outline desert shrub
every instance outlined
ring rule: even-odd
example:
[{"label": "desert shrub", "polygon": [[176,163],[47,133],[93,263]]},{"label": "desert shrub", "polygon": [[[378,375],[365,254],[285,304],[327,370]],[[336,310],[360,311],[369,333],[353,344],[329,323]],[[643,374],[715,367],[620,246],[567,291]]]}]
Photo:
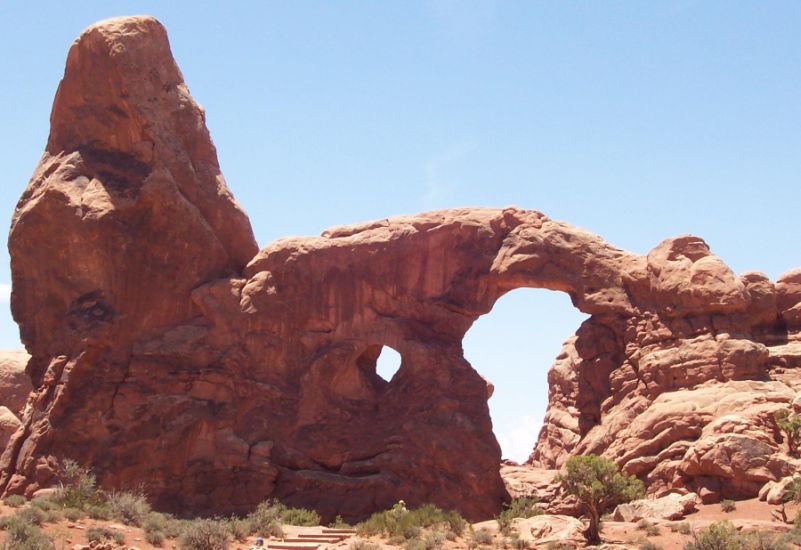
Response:
[{"label": "desert shrub", "polygon": [[112,492],[107,499],[107,503],[111,516],[115,519],[121,521],[127,525],[131,525],[140,526],[147,515],[151,510],[150,506],[146,499],[143,495],[129,492]]},{"label": "desert shrub", "polygon": [[60,509],[61,507],[59,504],[46,497],[35,497],[30,501],[30,505],[37,508],[47,512],[48,511]]},{"label": "desert shrub", "polygon": [[112,530],[105,527],[93,527],[86,530],[86,535],[87,541],[91,542],[95,541],[100,542],[107,540],[112,540],[114,533]]},{"label": "desert shrub", "polygon": [[646,537],[647,536],[658,536],[660,533],[660,528],[656,525],[651,525],[645,528]]},{"label": "desert shrub", "polygon": [[680,522],[678,525],[678,531],[679,533],[684,535],[688,535],[692,533],[692,529],[689,523],[687,522]]},{"label": "desert shrub", "polygon": [[152,531],[163,531],[168,520],[167,516],[158,512],[149,512],[143,519],[141,526],[145,532]]},{"label": "desert shrub", "polygon": [[412,539],[406,541],[404,545],[404,550],[425,550],[424,544],[421,540],[417,539]]},{"label": "desert shrub", "polygon": [[68,520],[72,522],[76,521],[84,517],[85,515],[83,511],[76,508],[65,508],[62,513],[64,517]]},{"label": "desert shrub", "polygon": [[775,411],[774,418],[777,426],[784,434],[787,440],[790,454],[794,457],[799,457],[799,446],[801,443],[801,415],[797,415],[792,413],[791,409],[787,408]]},{"label": "desert shrub", "polygon": [[428,528],[441,527],[458,535],[462,533],[466,525],[466,521],[456,511],[444,511],[433,505],[427,504],[413,510],[408,510],[400,503],[389,510],[375,513],[365,521],[357,525],[358,533],[369,536],[383,534],[390,537],[397,536],[402,536],[406,539],[416,538],[420,533],[421,529]]},{"label": "desert shrub", "polygon": [[740,550],[744,548],[744,542],[732,524],[728,521],[722,521],[711,524],[706,528],[693,533],[693,540],[685,544],[684,550]]},{"label": "desert shrub", "polygon": [[374,543],[368,541],[362,540],[357,540],[350,545],[349,550],[380,550],[380,546]]},{"label": "desert shrub", "polygon": [[58,500],[62,506],[83,509],[91,505],[98,505],[101,501],[100,495],[97,489],[96,478],[89,468],[80,466],[76,461],[69,459],[65,459],[62,464],[59,474],[61,488]]},{"label": "desert shrub", "polygon": [[245,541],[248,535],[250,534],[248,522],[245,520],[233,516],[225,520],[228,531],[234,540],[241,542]]},{"label": "desert shrub", "polygon": [[565,493],[575,496],[584,509],[589,519],[589,525],[585,533],[588,543],[600,543],[600,519],[602,514],[617,505],[644,496],[644,484],[635,477],[622,474],[616,464],[612,461],[596,455],[570,456],[565,465],[565,473],[558,475],[556,479]]},{"label": "desert shrub", "polygon": [[785,536],[765,532],[755,531],[740,536],[743,543],[743,548],[750,550],[789,550],[791,544]]},{"label": "desert shrub", "polygon": [[174,518],[167,517],[165,522],[163,531],[165,535],[168,539],[177,539],[183,531],[184,527],[190,522],[186,520],[182,520]]},{"label": "desert shrub", "polygon": [[282,524],[297,526],[315,526],[320,525],[321,521],[320,515],[315,511],[302,508],[289,508],[281,505],[280,519]]},{"label": "desert shrub", "polygon": [[7,535],[4,548],[16,550],[54,550],[53,542],[36,526],[19,517],[15,516],[7,523],[5,528]]},{"label": "desert shrub", "polygon": [[395,536],[391,536],[387,539],[388,544],[395,546],[399,546],[404,544],[406,540],[402,535],[393,535]]},{"label": "desert shrub", "polygon": [[47,513],[40,509],[33,507],[27,507],[20,509],[16,512],[15,516],[30,524],[39,526],[47,520]]},{"label": "desert shrub", "polygon": [[250,533],[266,536],[271,535],[281,537],[283,534],[281,527],[279,511],[274,507],[270,501],[266,501],[259,504],[254,511],[249,514],[245,519]]},{"label": "desert shrub", "polygon": [[111,517],[111,511],[107,504],[94,504],[88,506],[85,508],[88,516],[93,519],[100,520],[109,520]]},{"label": "desert shrub", "polygon": [[163,531],[146,531],[145,534],[145,539],[151,546],[161,547],[166,537]]},{"label": "desert shrub", "polygon": [[654,543],[650,541],[646,541],[639,546],[639,550],[663,550],[663,547]]},{"label": "desert shrub", "polygon": [[27,501],[24,496],[20,495],[9,495],[3,499],[4,504],[10,507],[15,508],[25,505]]},{"label": "desert shrub", "polygon": [[643,518],[638,521],[636,525],[637,529],[644,530],[651,526],[653,524],[647,519]]},{"label": "desert shrub", "polygon": [[352,525],[344,521],[341,515],[337,515],[334,521],[328,524],[330,528],[344,529],[348,529],[352,528]]},{"label": "desert shrub", "polygon": [[530,547],[529,542],[525,539],[521,538],[519,534],[515,533],[510,537],[510,542],[513,549],[518,550],[525,550]]},{"label": "desert shrub", "polygon": [[724,512],[728,513],[732,512],[736,510],[736,503],[731,500],[725,499],[721,501],[721,510]]},{"label": "desert shrub", "polygon": [[481,528],[473,532],[471,537],[474,542],[478,544],[492,544],[493,536],[491,532],[485,528]]},{"label": "desert shrub", "polygon": [[428,532],[424,535],[422,540],[424,545],[425,550],[436,550],[442,547],[445,540],[445,535],[443,532],[436,530]]},{"label": "desert shrub", "polygon": [[512,500],[496,518],[500,528],[504,533],[508,528],[514,518],[528,518],[543,512],[537,505],[539,500],[534,497],[520,497]]},{"label": "desert shrub", "polygon": [[185,525],[180,536],[178,538],[178,547],[182,550],[227,550],[230,539],[230,536],[223,522],[205,519],[190,521]]}]

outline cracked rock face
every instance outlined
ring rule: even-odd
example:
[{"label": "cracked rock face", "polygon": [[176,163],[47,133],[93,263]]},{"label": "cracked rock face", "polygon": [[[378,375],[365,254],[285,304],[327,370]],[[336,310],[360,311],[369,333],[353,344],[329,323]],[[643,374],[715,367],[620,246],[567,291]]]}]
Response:
[{"label": "cracked rock face", "polygon": [[[193,101],[173,60],[163,26],[150,17],[105,20],[85,30],[71,48],[53,108],[48,146],[14,213],[9,241],[13,281],[12,310],[31,358],[26,368],[34,387],[19,428],[0,459],[4,492],[29,494],[56,481],[57,460],[67,456],[92,467],[106,488],[144,488],[158,508],[186,514],[245,512],[267,497],[319,510],[325,518],[358,519],[403,499],[410,505],[432,502],[478,520],[496,514],[508,495],[499,474],[500,449],[493,435],[487,404],[490,388],[463,358],[461,343],[466,330],[506,292],[521,286],[567,291],[576,307],[591,316],[567,343],[549,374],[549,409],[531,464],[556,469],[570,454],[599,451],[648,481],[653,491],[686,486],[710,494],[751,492],[763,479],[782,477],[792,467],[771,424],[771,411],[792,401],[799,357],[801,277],[793,271],[774,284],[758,272],[737,276],[696,236],[667,239],[644,258],[615,248],[597,236],[534,211],[517,209],[452,209],[333,228],[318,237],[281,239],[258,251],[248,220],[227,189],[199,106]],[[400,369],[389,383],[375,374],[375,362],[383,346],[392,346],[403,357]]]}]

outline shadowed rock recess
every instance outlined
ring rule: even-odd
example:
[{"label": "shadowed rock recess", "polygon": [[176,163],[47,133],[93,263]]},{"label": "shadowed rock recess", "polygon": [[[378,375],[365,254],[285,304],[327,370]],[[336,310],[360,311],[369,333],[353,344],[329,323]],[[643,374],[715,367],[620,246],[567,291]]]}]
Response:
[{"label": "shadowed rock recess", "polygon": [[[463,357],[462,338],[473,322],[507,291],[523,286],[566,291],[577,308],[591,316],[568,341],[548,375],[550,394],[545,424],[530,464],[558,468],[571,453],[601,452],[645,480],[653,493],[685,488],[700,491],[702,498],[749,495],[796,467],[773,423],[772,412],[794,400],[801,360],[801,270],[791,271],[774,284],[758,272],[737,276],[697,236],[666,239],[644,258],[613,247],[598,236],[530,210],[470,208],[439,211],[329,229],[319,237],[281,239],[258,251],[248,219],[225,186],[201,108],[189,95],[162,26],[152,17],[128,17],[100,22],[84,31],[71,48],[53,108],[47,148],[14,213],[9,241],[13,282],[12,309],[30,358],[26,369],[34,384],[18,429],[0,459],[2,491],[29,494],[56,481],[57,460],[67,456],[92,467],[106,488],[144,488],[158,508],[185,513],[242,513],[267,497],[355,520],[404,498],[411,506],[429,501],[479,520],[497,512],[508,495],[499,474],[500,452],[487,410],[488,385]],[[376,374],[376,358],[385,344],[402,354],[400,370],[389,384]]]}]

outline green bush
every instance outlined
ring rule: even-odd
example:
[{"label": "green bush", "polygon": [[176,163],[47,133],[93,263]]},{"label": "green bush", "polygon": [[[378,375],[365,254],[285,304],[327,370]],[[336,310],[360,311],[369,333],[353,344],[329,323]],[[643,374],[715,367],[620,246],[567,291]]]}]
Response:
[{"label": "green bush", "polygon": [[684,550],[739,550],[744,549],[744,542],[732,524],[728,521],[722,521],[711,524],[706,528],[692,534],[694,539],[684,545]]},{"label": "green bush", "polygon": [[791,542],[783,535],[777,535],[770,533],[756,531],[747,533],[741,536],[743,543],[743,548],[750,550],[789,550]]},{"label": "green bush", "polygon": [[149,504],[143,495],[129,492],[113,492],[108,496],[107,503],[109,509],[112,517],[128,525],[140,526],[151,509]]},{"label": "green bush", "polygon": [[538,500],[534,497],[520,497],[512,500],[496,518],[500,528],[504,533],[511,524],[512,520],[516,518],[528,518],[542,513],[542,510],[537,506]]},{"label": "green bush", "polygon": [[796,477],[786,486],[782,495],[782,502],[786,503],[791,502],[801,502],[801,477]]},{"label": "green bush", "polygon": [[349,529],[353,526],[344,521],[341,515],[337,515],[334,521],[329,524],[329,528],[345,529]]},{"label": "green bush", "polygon": [[67,459],[63,461],[60,473],[61,490],[58,499],[62,506],[83,509],[91,505],[100,504],[101,498],[96,485],[96,477],[88,468],[80,466],[78,463],[71,459]]},{"label": "green bush", "polygon": [[20,509],[16,512],[15,516],[32,525],[39,526],[47,520],[47,514],[43,510],[33,507],[27,507]]},{"label": "green bush", "polygon": [[73,522],[83,518],[85,516],[84,512],[76,508],[65,508],[63,511],[63,516],[69,521]]},{"label": "green bush", "polygon": [[734,501],[726,499],[725,499],[721,501],[721,510],[724,512],[728,513],[732,512],[736,510],[736,505]]},{"label": "green bush", "polygon": [[775,412],[774,417],[777,426],[785,435],[787,439],[790,454],[794,457],[799,457],[801,449],[799,447],[801,444],[801,415],[796,415],[788,408],[786,409],[781,409]]},{"label": "green bush", "polygon": [[90,505],[85,508],[88,516],[92,519],[101,520],[109,520],[111,517],[111,511],[107,504],[95,504],[94,505]]},{"label": "green bush", "polygon": [[453,532],[458,535],[462,533],[466,525],[466,521],[456,511],[444,511],[433,505],[427,504],[413,510],[407,510],[404,506],[399,504],[389,510],[375,513],[356,527],[360,534],[370,536],[382,534],[391,537],[403,536],[406,540],[417,537],[422,529],[440,527]]},{"label": "green bush", "polygon": [[235,541],[244,542],[249,534],[250,534],[248,522],[245,520],[233,516],[225,520],[227,530]]},{"label": "green bush", "polygon": [[472,539],[475,543],[480,544],[492,544],[493,540],[493,536],[491,532],[485,528],[481,528],[472,532]]},{"label": "green bush", "polygon": [[4,504],[10,507],[15,508],[25,505],[27,501],[25,497],[21,495],[9,495],[3,499]]},{"label": "green bush", "polygon": [[52,541],[36,526],[31,524],[22,518],[15,516],[6,525],[7,536],[4,548],[16,550],[55,550]]},{"label": "green bush", "polygon": [[162,546],[165,539],[165,535],[163,531],[146,531],[145,534],[145,539],[150,545],[158,547]]},{"label": "green bush", "polygon": [[230,536],[223,522],[205,519],[190,521],[185,525],[178,539],[178,547],[182,550],[227,550],[230,539]]},{"label": "green bush", "polygon": [[587,540],[592,544],[600,542],[600,519],[602,514],[617,505],[644,496],[644,484],[635,477],[622,474],[616,464],[612,461],[596,455],[572,456],[566,461],[564,474],[560,474],[555,478],[565,493],[575,496],[583,506],[589,518],[589,525],[585,533]]},{"label": "green bush", "polygon": [[30,501],[30,505],[37,508],[47,512],[48,511],[60,509],[61,507],[59,504],[45,497],[35,497]]},{"label": "green bush", "polygon": [[249,514],[245,519],[250,533],[265,536],[271,535],[280,537],[283,533],[281,528],[280,519],[280,512],[272,505],[271,501],[266,501],[259,504],[254,511]]},{"label": "green bush", "polygon": [[92,542],[94,541],[101,542],[106,540],[110,540],[114,537],[114,532],[110,529],[103,527],[90,527],[86,532],[86,537],[88,542]]},{"label": "green bush", "polygon": [[663,550],[663,547],[652,542],[648,541],[646,541],[639,546],[639,550]]},{"label": "green bush", "polygon": [[321,521],[320,515],[316,511],[300,508],[289,508],[279,504],[281,510],[280,515],[281,523],[288,525],[299,526],[316,526],[320,525]]},{"label": "green bush", "polygon": [[163,531],[166,537],[170,539],[177,539],[183,531],[185,525],[189,523],[188,521],[167,517],[165,522]]},{"label": "green bush", "polygon": [[529,542],[525,539],[521,538],[518,533],[513,533],[510,539],[510,543],[513,549],[518,550],[527,550],[530,546]]},{"label": "green bush", "polygon": [[658,536],[660,533],[660,528],[656,525],[651,525],[645,528],[646,537],[647,536]]},{"label": "green bush", "polygon": [[155,531],[164,531],[167,522],[167,518],[165,515],[158,512],[149,512],[144,518],[141,525],[142,529],[146,532]]},{"label": "green bush", "polygon": [[425,550],[437,550],[441,548],[445,540],[445,535],[440,531],[435,530],[429,532],[425,534],[422,541],[424,546]]}]

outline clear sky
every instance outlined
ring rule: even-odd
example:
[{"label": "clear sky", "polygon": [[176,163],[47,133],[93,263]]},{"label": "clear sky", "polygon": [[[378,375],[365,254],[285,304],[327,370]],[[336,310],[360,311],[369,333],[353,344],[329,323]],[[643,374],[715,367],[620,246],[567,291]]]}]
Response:
[{"label": "clear sky", "polygon": [[[145,1],[17,2],[0,0],[0,167],[0,213],[7,221],[45,145],[50,107],[70,43],[86,25],[113,15],[145,13],[157,16],[167,27],[176,59],[195,98],[207,108],[208,121],[229,186],[249,214],[260,245],[281,236],[317,234],[327,226],[443,207],[520,205],[595,231],[618,246],[643,254],[666,237],[688,232],[702,236],[736,272],[759,268],[773,278],[801,263],[801,3],[793,1],[557,2],[386,1],[382,2],[149,2]],[[563,295],[540,290],[518,290],[508,295],[469,331],[464,350],[477,369],[496,383],[496,396],[490,402],[496,430],[506,455],[521,459],[527,454],[546,403],[545,374],[561,344],[583,318]],[[9,270],[7,250],[0,250],[0,347],[18,346],[17,333],[8,313]]]}]

